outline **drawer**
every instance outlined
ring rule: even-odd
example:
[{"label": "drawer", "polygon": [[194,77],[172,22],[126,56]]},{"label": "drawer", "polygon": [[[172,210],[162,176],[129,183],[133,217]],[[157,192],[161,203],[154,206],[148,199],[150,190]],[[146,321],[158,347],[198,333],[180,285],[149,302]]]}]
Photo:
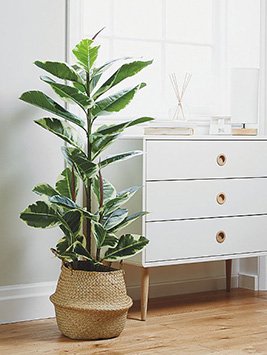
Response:
[{"label": "drawer", "polygon": [[[186,221],[150,222],[146,224],[146,236],[150,241],[146,248],[145,258],[147,262],[163,261],[206,257],[246,253],[251,253],[261,251],[267,251],[267,239],[266,235],[267,227],[267,215],[263,216],[253,216],[196,220]],[[217,233],[221,231],[225,232],[225,240],[223,241],[223,235],[219,233],[216,240]]]},{"label": "drawer", "polygon": [[159,141],[148,140],[146,143],[146,180],[192,179],[197,178],[240,177],[267,176],[267,141],[255,141],[250,140],[246,141],[228,141],[224,140],[218,141],[192,141],[165,140]]},{"label": "drawer", "polygon": [[147,221],[194,218],[205,217],[228,216],[238,215],[261,214],[267,213],[267,178],[248,178],[244,179],[228,179],[206,180],[189,180],[167,181],[155,181],[146,183],[146,210],[150,212],[146,218]]}]

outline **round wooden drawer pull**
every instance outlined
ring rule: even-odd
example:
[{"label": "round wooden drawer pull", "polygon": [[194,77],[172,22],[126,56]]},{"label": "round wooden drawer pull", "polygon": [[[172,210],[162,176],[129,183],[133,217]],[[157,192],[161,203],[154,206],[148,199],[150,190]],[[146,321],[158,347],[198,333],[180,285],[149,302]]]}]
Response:
[{"label": "round wooden drawer pull", "polygon": [[224,193],[219,193],[216,197],[217,203],[221,205],[225,203],[226,199],[226,197]]},{"label": "round wooden drawer pull", "polygon": [[224,231],[219,231],[218,233],[217,231],[216,238],[217,242],[219,243],[223,243],[225,241],[226,237],[226,235]]},{"label": "round wooden drawer pull", "polygon": [[223,154],[219,154],[217,157],[217,164],[220,166],[224,166],[226,163],[226,156]]}]

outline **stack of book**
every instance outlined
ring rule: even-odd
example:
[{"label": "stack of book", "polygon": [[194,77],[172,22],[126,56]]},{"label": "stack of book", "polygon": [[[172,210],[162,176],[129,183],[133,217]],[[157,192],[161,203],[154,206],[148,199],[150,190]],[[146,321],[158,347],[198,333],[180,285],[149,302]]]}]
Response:
[{"label": "stack of book", "polygon": [[170,127],[145,127],[144,130],[144,134],[147,135],[193,135],[194,133],[194,129],[190,127],[174,127],[168,126]]}]

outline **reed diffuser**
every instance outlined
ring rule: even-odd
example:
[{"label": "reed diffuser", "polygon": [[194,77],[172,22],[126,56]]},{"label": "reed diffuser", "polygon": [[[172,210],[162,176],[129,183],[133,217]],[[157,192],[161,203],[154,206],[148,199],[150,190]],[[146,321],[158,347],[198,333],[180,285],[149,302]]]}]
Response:
[{"label": "reed diffuser", "polygon": [[174,90],[175,95],[177,100],[177,104],[173,117],[174,120],[181,120],[185,121],[186,120],[184,112],[183,103],[183,99],[187,88],[191,79],[192,75],[192,74],[187,72],[184,77],[184,81],[180,90],[177,80],[176,73],[172,73],[168,76],[170,76],[170,80]]}]

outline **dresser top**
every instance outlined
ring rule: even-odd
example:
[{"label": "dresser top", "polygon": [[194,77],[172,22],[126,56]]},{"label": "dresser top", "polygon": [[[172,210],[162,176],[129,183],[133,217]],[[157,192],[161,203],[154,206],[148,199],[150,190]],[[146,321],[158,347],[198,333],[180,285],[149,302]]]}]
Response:
[{"label": "dresser top", "polygon": [[149,135],[139,134],[141,135],[122,134],[119,139],[132,139],[145,140],[145,141],[149,140],[153,140],[157,141],[159,140],[184,141],[267,141],[267,136],[243,136],[221,135]]},{"label": "dresser top", "polygon": [[201,141],[232,141],[267,141],[267,136],[241,136],[219,135],[186,135],[182,136],[174,135],[176,136],[166,135],[144,135],[143,138],[145,140],[175,140],[180,141],[180,140]]}]

